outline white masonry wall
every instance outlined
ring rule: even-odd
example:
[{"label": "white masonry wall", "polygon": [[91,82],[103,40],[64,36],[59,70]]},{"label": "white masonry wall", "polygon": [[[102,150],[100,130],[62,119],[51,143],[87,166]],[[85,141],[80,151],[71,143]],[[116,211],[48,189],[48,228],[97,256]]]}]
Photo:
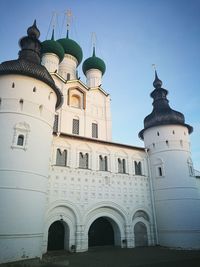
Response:
[{"label": "white masonry wall", "polygon": [[[54,115],[56,100],[56,96],[53,90],[45,83],[29,77],[18,75],[6,75],[0,77],[0,126],[1,124],[0,136],[0,173],[0,263],[38,257],[42,255],[41,244],[42,246],[44,217],[46,204],[47,181],[48,173],[49,159],[52,137],[52,126]],[[24,136],[24,142],[23,146],[16,145],[19,134]]]},{"label": "white masonry wall", "polygon": [[155,208],[157,223],[159,244],[163,246],[187,248],[200,248],[200,197],[196,183],[196,178],[194,174],[193,166],[191,158],[189,137],[188,130],[185,126],[177,125],[167,125],[165,126],[158,126],[147,129],[144,133],[144,138],[145,146],[148,150],[150,169],[151,167],[153,185],[155,200]]},{"label": "white masonry wall", "polygon": [[[47,251],[48,230],[50,226],[54,221],[61,220],[67,225],[68,231],[68,239],[65,243],[65,249],[70,249],[72,245],[76,245],[76,251],[86,251],[88,248],[88,235],[89,227],[95,219],[103,216],[110,219],[117,230],[115,244],[123,247],[123,240],[127,241],[127,247],[135,247],[134,234],[134,224],[139,221],[146,225],[148,236],[148,245],[154,244],[154,232],[150,186],[146,158],[145,153],[142,149],[126,148],[115,145],[108,145],[95,142],[87,141],[81,139],[55,136],[53,143],[51,164],[48,183],[48,206],[46,214],[46,221],[43,245],[43,252]],[[56,149],[67,150],[67,167],[56,166]],[[84,169],[79,168],[79,152],[89,153],[89,169]],[[108,171],[99,171],[99,155],[108,156]],[[118,157],[126,160],[126,174],[118,173],[118,168],[117,161]],[[143,218],[132,218],[138,209],[144,211],[149,217],[149,222]],[[142,167],[142,175],[135,175],[134,161],[141,161]]]},{"label": "white masonry wall", "polygon": [[[61,109],[58,111],[59,117],[59,132],[67,133],[68,134],[72,134],[73,119],[79,119],[79,135],[82,136],[92,138],[92,123],[96,123],[98,126],[98,139],[103,140],[110,141],[112,138],[112,131],[111,110],[110,103],[111,101],[110,96],[102,92],[100,88],[96,88],[90,89],[81,82],[77,81],[73,81],[65,83],[58,78],[53,76],[58,87],[62,88],[62,92],[64,96],[64,102]],[[80,108],[75,107],[71,105],[70,98],[74,96],[74,95],[80,97],[81,104]]]},{"label": "white masonry wall", "polygon": [[56,72],[58,71],[59,63],[59,58],[56,54],[50,53],[45,53],[44,55],[43,53],[41,64],[45,66],[50,73],[52,72]]}]

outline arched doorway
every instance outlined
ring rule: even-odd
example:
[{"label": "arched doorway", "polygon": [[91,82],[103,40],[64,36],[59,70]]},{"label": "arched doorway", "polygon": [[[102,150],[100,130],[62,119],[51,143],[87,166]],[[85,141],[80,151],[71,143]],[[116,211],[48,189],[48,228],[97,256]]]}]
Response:
[{"label": "arched doorway", "polygon": [[147,229],[144,223],[140,222],[137,222],[134,227],[135,244],[136,247],[141,246],[148,246],[148,242]]},{"label": "arched doorway", "polygon": [[99,217],[101,218],[96,219],[91,225],[89,229],[88,236],[88,241],[89,247],[98,246],[114,245],[114,231],[113,227],[111,223],[108,219],[104,217]]},{"label": "arched doorway", "polygon": [[53,222],[49,228],[48,235],[48,245],[47,249],[48,251],[57,250],[63,250],[64,248],[65,229],[64,225],[62,221],[55,221],[54,224]]}]

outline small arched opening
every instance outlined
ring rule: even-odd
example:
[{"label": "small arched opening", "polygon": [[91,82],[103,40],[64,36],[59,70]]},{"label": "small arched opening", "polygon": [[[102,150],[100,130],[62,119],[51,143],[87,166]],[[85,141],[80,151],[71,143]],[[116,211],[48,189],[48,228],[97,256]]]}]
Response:
[{"label": "small arched opening", "polygon": [[62,250],[66,249],[67,251],[69,248],[69,228],[67,224],[65,222],[61,221],[54,221],[50,226],[48,232],[48,242],[47,251]]},{"label": "small arched opening", "polygon": [[99,217],[101,218],[97,218],[91,225],[88,232],[88,243],[89,247],[100,246],[109,246],[120,245],[120,239],[121,241],[120,235],[120,231],[118,225],[111,219],[107,217]]},{"label": "small arched opening", "polygon": [[136,247],[147,246],[148,246],[148,241],[147,230],[146,225],[142,222],[137,222],[134,227],[135,244]]}]

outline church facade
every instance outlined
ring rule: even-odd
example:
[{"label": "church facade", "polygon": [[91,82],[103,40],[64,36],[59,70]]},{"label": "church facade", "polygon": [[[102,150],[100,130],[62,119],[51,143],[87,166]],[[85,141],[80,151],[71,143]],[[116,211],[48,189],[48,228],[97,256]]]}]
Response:
[{"label": "church facade", "polygon": [[27,35],[20,40],[19,59],[3,62],[0,66],[0,120],[1,124],[0,139],[1,154],[0,159],[0,249],[0,263],[39,257],[51,250],[65,250],[75,252],[83,252],[94,246],[112,245],[124,248],[159,245],[175,248],[200,249],[200,201],[199,180],[195,175],[191,157],[189,135],[193,130],[191,126],[185,123],[184,115],[170,108],[167,98],[167,90],[163,88],[161,81],[155,73],[154,89],[151,95],[153,99],[153,112],[144,119],[144,128],[138,135],[144,142],[144,148],[112,142],[112,125],[110,105],[110,96],[101,86],[106,67],[104,61],[96,56],[95,46],[92,56],[84,61],[82,66],[86,79],[86,84],[77,77],[77,67],[82,61],[82,49],[74,40],[70,39],[68,31],[66,38],[55,41],[53,32],[51,40],[39,41],[39,31],[35,22],[27,31]]}]

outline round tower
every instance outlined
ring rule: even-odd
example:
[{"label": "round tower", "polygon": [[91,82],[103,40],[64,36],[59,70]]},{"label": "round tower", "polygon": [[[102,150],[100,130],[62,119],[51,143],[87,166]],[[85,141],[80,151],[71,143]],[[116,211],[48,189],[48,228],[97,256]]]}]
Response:
[{"label": "round tower", "polygon": [[53,30],[51,40],[45,40],[45,41],[41,43],[42,48],[41,50],[42,60],[41,64],[45,66],[50,73],[52,72],[56,72],[58,71],[59,63],[63,60],[64,56],[64,52],[65,53],[63,48],[60,44],[60,43],[54,40],[54,28]]},{"label": "round tower", "polygon": [[96,57],[95,52],[95,47],[93,47],[93,52],[92,57],[90,57],[84,61],[83,66],[82,65],[83,72],[86,76],[87,80],[86,82],[88,87],[97,87],[101,85],[102,83],[102,76],[104,75],[106,68],[106,66],[103,60],[98,57]]},{"label": "round tower", "polygon": [[144,129],[139,133],[139,137],[144,140],[145,146],[148,152],[149,162],[152,174],[153,193],[154,195],[158,237],[158,241],[161,246],[188,248],[200,248],[200,200],[196,184],[191,157],[189,135],[193,129],[190,125],[185,124],[185,119],[183,114],[170,108],[167,98],[168,91],[162,88],[162,81],[158,79],[157,73],[155,73],[155,79],[153,84],[155,88],[151,94],[153,100],[153,112],[144,119]]},{"label": "round tower", "polygon": [[33,25],[27,29],[27,36],[23,37],[19,42],[21,49],[18,59],[4,62],[0,65],[0,122],[1,126],[0,137],[0,214],[0,263],[25,259],[30,258],[41,257],[43,233],[44,216],[46,205],[47,185],[50,151],[52,139],[52,131],[55,109],[59,107],[62,103],[62,95],[45,67],[40,64],[41,61],[40,56],[41,44],[38,39],[40,34],[35,21]]},{"label": "round tower", "polygon": [[64,58],[61,63],[60,63],[58,72],[60,76],[67,80],[72,80],[77,79],[77,68],[80,63],[81,63],[83,56],[82,50],[78,43],[73,40],[69,38],[69,32],[67,29],[67,34],[66,38],[63,38],[56,41],[63,47],[64,51]]}]

